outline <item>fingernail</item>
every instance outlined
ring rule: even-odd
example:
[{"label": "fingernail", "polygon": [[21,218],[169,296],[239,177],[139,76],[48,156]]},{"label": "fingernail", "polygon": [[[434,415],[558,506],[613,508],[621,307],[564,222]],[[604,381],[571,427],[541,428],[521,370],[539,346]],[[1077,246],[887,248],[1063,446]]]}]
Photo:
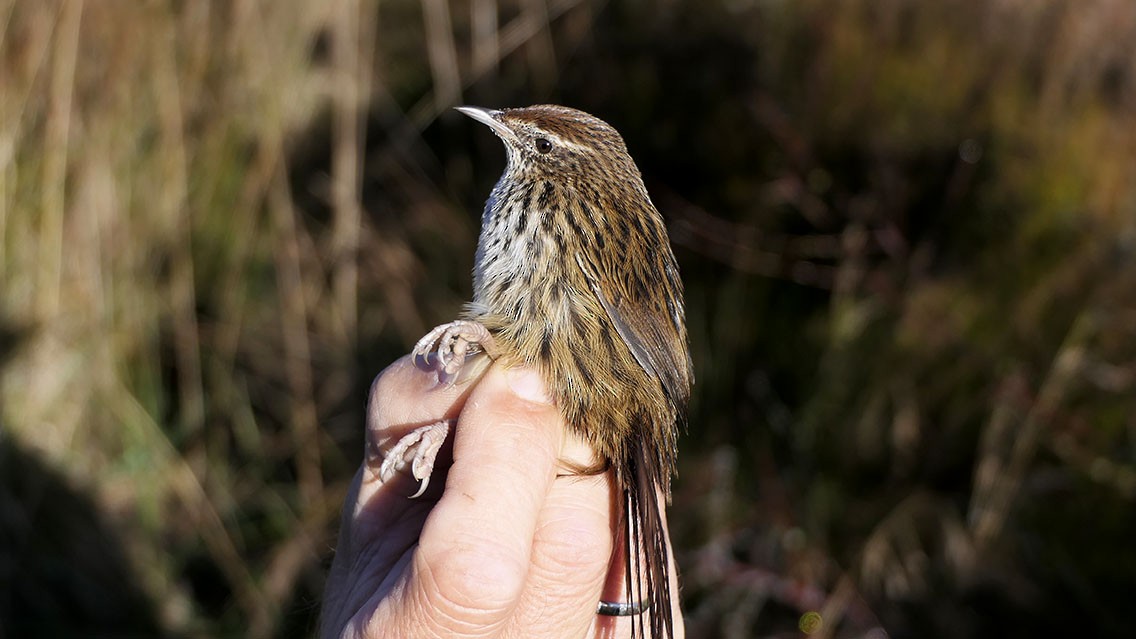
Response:
[{"label": "fingernail", "polygon": [[544,381],[536,370],[526,368],[517,368],[506,371],[509,386],[516,396],[534,403],[551,404],[552,400],[548,395]]}]

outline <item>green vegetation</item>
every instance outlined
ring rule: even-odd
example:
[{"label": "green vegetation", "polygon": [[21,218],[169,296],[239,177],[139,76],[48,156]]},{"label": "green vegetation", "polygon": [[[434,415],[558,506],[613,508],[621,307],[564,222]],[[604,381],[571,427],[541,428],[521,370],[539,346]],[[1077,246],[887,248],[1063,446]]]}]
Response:
[{"label": "green vegetation", "polygon": [[877,1],[393,0],[138,3],[0,0],[0,635],[58,634],[290,637],[311,635],[341,499],[361,456],[362,406],[372,377],[467,298],[479,209],[504,160],[497,143],[448,108],[559,102],[594,112],[621,129],[670,228],[684,276],[698,383],[671,516],[692,637],[819,636],[902,637],[1132,636],[1128,591],[1136,575],[1136,20],[1136,6],[1126,0]]}]

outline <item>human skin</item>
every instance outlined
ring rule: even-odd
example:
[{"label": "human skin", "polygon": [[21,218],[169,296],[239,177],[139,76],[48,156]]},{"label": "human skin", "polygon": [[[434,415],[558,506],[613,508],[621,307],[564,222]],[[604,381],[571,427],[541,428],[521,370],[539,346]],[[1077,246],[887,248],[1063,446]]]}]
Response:
[{"label": "human skin", "polygon": [[[346,498],[338,546],[328,578],[321,619],[321,637],[352,639],[391,637],[527,637],[631,637],[630,619],[596,615],[598,600],[625,601],[622,553],[612,553],[618,500],[611,472],[590,476],[565,476],[561,460],[585,467],[594,464],[592,449],[571,434],[535,370],[491,366],[477,382],[441,386],[435,373],[419,370],[407,356],[388,367],[374,382],[368,406],[365,459]],[[384,484],[378,478],[383,451],[410,430],[441,419],[456,419],[455,430],[440,454],[429,489],[418,499],[407,499],[418,487],[405,472]],[[682,636],[681,616],[676,603],[677,636]],[[679,592],[673,572],[672,592]]]}]

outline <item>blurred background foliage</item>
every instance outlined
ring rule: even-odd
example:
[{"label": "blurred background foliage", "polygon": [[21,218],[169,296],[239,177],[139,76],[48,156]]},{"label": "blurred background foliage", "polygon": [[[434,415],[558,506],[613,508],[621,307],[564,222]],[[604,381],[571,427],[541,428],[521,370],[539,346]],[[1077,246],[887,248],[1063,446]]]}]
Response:
[{"label": "blurred background foliage", "polygon": [[668,224],[684,274],[697,383],[671,515],[691,637],[1131,637],[1136,554],[1136,5],[1128,0],[609,0],[280,0],[108,2],[3,0],[0,14],[0,636],[310,637],[345,488],[361,458],[362,414],[369,381],[428,328],[452,317],[467,296],[479,209],[505,161],[496,140],[449,108],[563,102],[595,113],[621,129]]}]

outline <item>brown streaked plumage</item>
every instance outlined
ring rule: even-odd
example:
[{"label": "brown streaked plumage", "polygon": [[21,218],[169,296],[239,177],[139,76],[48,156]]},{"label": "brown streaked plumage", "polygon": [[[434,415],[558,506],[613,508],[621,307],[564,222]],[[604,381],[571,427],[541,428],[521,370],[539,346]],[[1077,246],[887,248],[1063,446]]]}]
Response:
[{"label": "brown streaked plumage", "polygon": [[[639,636],[649,627],[654,638],[673,636],[667,551],[657,490],[669,498],[669,482],[675,468],[677,431],[684,417],[692,376],[683,309],[682,286],[663,222],[620,135],[608,124],[586,113],[561,106],[545,105],[492,111],[465,106],[459,110],[490,127],[505,142],[508,164],[485,206],[474,271],[474,295],[461,321],[435,329],[416,346],[416,356],[437,350],[447,372],[456,373],[468,352],[480,348],[507,365],[522,364],[539,368],[566,420],[614,468],[625,497],[624,530],[628,544],[629,600],[650,600],[649,619],[636,625]],[[416,456],[415,477],[427,478],[434,453],[420,467]],[[392,456],[402,460],[407,447]]]}]

